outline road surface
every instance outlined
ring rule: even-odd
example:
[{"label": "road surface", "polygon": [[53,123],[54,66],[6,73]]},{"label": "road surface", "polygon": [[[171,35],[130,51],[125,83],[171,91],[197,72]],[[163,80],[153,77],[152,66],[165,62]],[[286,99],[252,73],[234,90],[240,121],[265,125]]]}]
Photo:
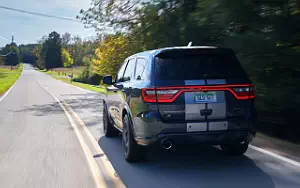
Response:
[{"label": "road surface", "polygon": [[225,157],[218,148],[199,146],[190,146],[183,148],[176,148],[171,152],[165,152],[155,149],[151,150],[146,163],[129,164],[124,160],[120,137],[114,138],[103,138],[102,123],[102,95],[74,87],[54,79],[49,76],[35,70],[29,65],[25,64],[23,73],[9,93],[0,103],[0,186],[5,188],[16,187],[105,187],[173,187],[243,187],[267,188],[280,187],[287,188],[300,188],[300,168],[250,148],[243,157]]}]

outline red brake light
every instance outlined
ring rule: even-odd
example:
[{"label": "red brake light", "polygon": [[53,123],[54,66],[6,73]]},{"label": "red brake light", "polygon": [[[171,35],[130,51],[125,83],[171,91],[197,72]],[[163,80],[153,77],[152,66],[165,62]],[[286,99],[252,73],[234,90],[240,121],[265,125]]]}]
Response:
[{"label": "red brake light", "polygon": [[[171,90],[163,90],[159,89],[159,88],[155,90],[156,89],[144,89],[146,88],[142,89],[142,96],[145,102],[173,102],[171,101],[178,92],[180,90],[169,89]],[[157,101],[156,99],[157,96]]]},{"label": "red brake light", "polygon": [[233,87],[233,90],[236,95],[235,97],[238,99],[247,99],[251,98],[250,99],[255,97],[255,94],[254,93],[253,86],[251,85],[247,86],[241,87]]},{"label": "red brake light", "polygon": [[228,85],[206,86],[190,86],[160,87],[155,89],[153,88],[143,88],[142,91],[142,97],[145,102],[163,102],[167,103],[174,102],[179,95],[184,92],[190,92],[211,91],[227,91],[231,92],[234,96],[236,98],[240,100],[248,99],[252,99],[256,97],[255,96],[252,84],[242,84],[238,85]]}]

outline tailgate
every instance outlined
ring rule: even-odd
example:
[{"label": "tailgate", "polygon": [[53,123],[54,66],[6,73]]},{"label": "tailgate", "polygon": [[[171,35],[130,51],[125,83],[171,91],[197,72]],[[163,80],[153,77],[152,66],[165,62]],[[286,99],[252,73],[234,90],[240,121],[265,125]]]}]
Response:
[{"label": "tailgate", "polygon": [[[226,121],[228,116],[232,115],[231,111],[237,108],[243,108],[246,112],[245,108],[249,108],[249,103],[243,99],[250,99],[250,89],[251,85],[245,72],[240,65],[234,54],[227,51],[223,52],[212,50],[202,50],[176,50],[158,55],[155,59],[155,84],[156,88],[155,92],[159,111],[163,120],[169,123],[173,121],[190,123],[203,122],[203,130],[211,128],[211,130],[223,129],[227,129]],[[234,88],[248,88],[247,92],[242,89],[240,92]],[[245,112],[234,115],[244,116]],[[211,126],[207,124],[211,121]],[[219,124],[214,122],[222,122]]]}]

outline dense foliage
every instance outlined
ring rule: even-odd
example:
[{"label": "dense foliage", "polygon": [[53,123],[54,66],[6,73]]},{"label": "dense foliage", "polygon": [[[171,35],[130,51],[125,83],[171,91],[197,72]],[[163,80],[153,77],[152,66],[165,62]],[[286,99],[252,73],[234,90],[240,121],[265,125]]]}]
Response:
[{"label": "dense foliage", "polygon": [[61,40],[60,36],[57,32],[53,31],[55,32],[51,32],[46,40],[43,44],[43,50],[42,50],[45,56],[45,67],[47,70],[53,68],[60,67],[64,64],[62,64],[61,51]]},{"label": "dense foliage", "polygon": [[61,51],[62,62],[65,68],[66,67],[69,67],[74,64],[73,60],[70,55],[68,51],[64,48],[62,48]]},{"label": "dense foliage", "polygon": [[[120,46],[116,38],[121,35],[109,36],[96,51],[96,57],[93,61],[93,70],[98,74],[110,73],[115,74],[118,65],[122,62],[126,55],[115,58],[116,54],[128,54],[127,48],[122,45],[133,44],[138,51],[168,46],[186,45],[191,41],[196,45],[212,45],[233,48],[255,84],[257,93],[257,105],[259,112],[259,129],[279,137],[295,140],[300,133],[300,127],[295,123],[300,112],[299,108],[300,102],[298,98],[300,91],[299,87],[300,75],[300,65],[298,61],[300,57],[300,0],[242,0],[236,1],[228,0],[129,0],[93,0],[91,7],[87,10],[81,10],[79,17],[87,27],[94,27],[100,34],[109,33],[113,31],[121,33],[125,39]],[[130,53],[137,51],[133,49]]]},{"label": "dense foliage", "polygon": [[137,51],[134,50],[134,45],[131,39],[123,35],[117,35],[113,36],[107,36],[106,38],[100,45],[96,50],[95,53],[96,57],[92,59],[92,68],[93,72],[99,75],[105,75],[107,74],[116,75],[118,69],[121,65],[123,63],[124,59],[133,54]]},{"label": "dense foliage", "polygon": [[6,56],[1,58],[5,65],[10,65],[14,66],[19,64],[21,60],[21,57],[20,52],[17,46],[13,41],[11,44],[7,44],[4,48],[0,50],[0,55]]}]

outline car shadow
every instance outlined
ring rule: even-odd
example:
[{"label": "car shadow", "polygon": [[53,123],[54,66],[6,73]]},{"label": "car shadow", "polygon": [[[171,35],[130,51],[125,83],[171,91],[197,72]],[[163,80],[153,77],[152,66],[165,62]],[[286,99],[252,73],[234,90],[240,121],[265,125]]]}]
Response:
[{"label": "car shadow", "polygon": [[172,151],[163,151],[158,148],[154,148],[150,149],[146,162],[134,163],[129,163],[125,161],[120,137],[110,138],[103,137],[99,139],[99,144],[106,154],[116,171],[127,187],[201,187],[234,187],[238,188],[243,187],[255,187],[272,188],[274,185],[271,178],[265,173],[249,158],[245,156],[235,157],[227,157],[217,148],[209,146],[196,145],[182,146],[175,147]]}]

